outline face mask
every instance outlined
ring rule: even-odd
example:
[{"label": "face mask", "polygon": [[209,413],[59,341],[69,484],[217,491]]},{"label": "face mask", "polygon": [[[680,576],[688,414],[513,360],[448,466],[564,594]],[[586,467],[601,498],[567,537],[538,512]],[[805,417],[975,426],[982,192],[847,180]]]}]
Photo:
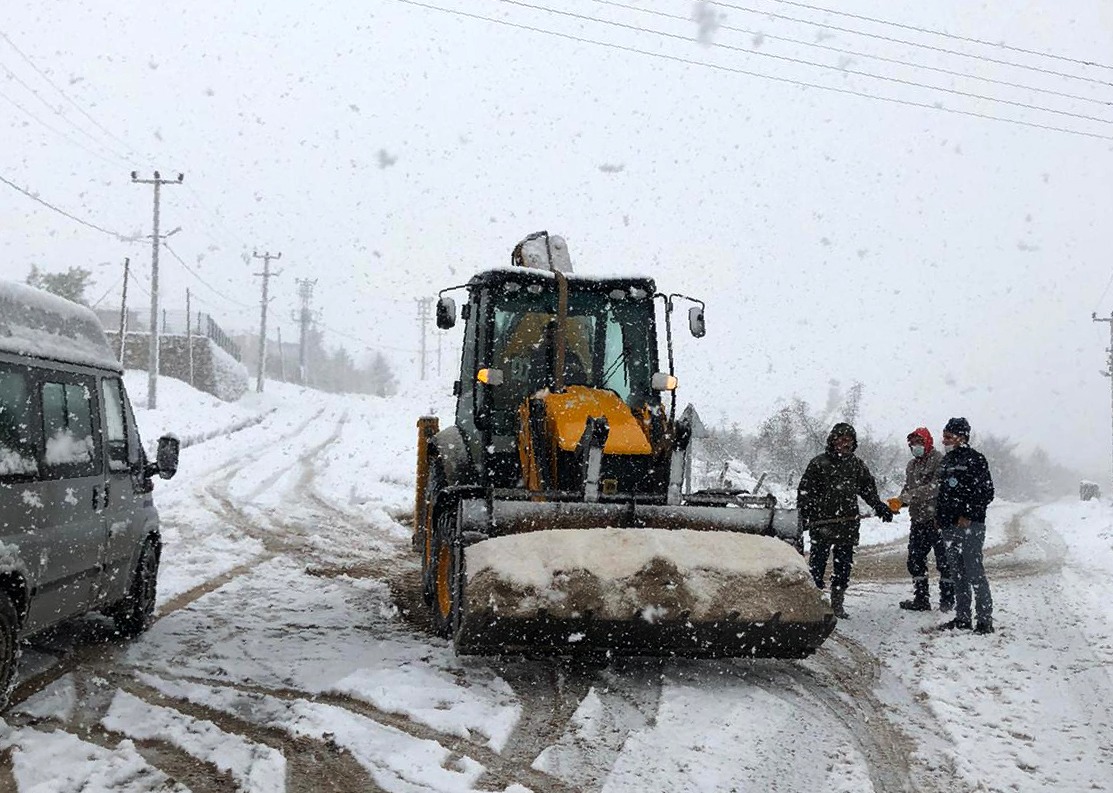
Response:
[{"label": "face mask", "polygon": [[911,445],[910,448],[911,452],[914,457],[918,458],[922,457],[925,453],[925,447],[922,445]]}]

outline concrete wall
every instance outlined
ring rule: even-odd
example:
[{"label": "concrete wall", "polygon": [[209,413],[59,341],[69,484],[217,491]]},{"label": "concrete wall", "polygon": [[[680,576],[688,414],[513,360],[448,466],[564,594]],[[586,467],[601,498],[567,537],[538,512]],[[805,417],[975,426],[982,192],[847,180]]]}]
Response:
[{"label": "concrete wall", "polygon": [[[192,344],[193,372],[193,385],[200,390],[205,391],[226,401],[236,401],[246,392],[248,385],[247,372],[244,368],[206,337],[194,335]],[[162,335],[160,339],[159,373],[190,383],[190,357],[187,336]],[[126,340],[124,359],[124,369],[148,370],[148,357],[150,340],[148,334],[128,332]],[[118,349],[118,332],[106,332],[109,342],[113,349]]]}]

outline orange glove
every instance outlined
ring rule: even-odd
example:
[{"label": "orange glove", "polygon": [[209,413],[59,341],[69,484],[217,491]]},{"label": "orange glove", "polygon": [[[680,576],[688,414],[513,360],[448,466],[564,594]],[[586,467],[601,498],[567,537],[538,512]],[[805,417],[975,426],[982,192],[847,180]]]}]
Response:
[{"label": "orange glove", "polygon": [[894,513],[898,513],[904,505],[899,497],[892,497],[885,502]]}]

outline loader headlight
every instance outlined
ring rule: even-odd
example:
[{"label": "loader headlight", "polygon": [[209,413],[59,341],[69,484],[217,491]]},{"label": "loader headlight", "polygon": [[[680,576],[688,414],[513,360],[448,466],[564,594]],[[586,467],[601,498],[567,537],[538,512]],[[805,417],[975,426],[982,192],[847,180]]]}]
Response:
[{"label": "loader headlight", "polygon": [[477,378],[479,382],[493,386],[500,386],[504,381],[504,375],[502,369],[492,368],[483,368],[478,371]]},{"label": "loader headlight", "polygon": [[657,391],[674,391],[678,385],[678,381],[676,377],[667,373],[657,372],[651,377],[651,388]]}]

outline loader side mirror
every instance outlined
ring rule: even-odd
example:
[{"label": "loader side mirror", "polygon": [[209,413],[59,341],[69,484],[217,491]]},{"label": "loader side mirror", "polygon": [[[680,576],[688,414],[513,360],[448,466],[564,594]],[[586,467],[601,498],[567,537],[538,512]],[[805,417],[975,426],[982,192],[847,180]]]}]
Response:
[{"label": "loader side mirror", "polygon": [[703,306],[694,306],[689,309],[689,327],[692,335],[697,338],[702,338],[706,332]]},{"label": "loader side mirror", "polygon": [[436,320],[438,328],[446,330],[454,327],[456,320],[456,309],[455,302],[451,297],[445,296],[441,296],[437,302],[436,315]]},{"label": "loader side mirror", "polygon": [[651,388],[656,391],[673,391],[677,388],[678,382],[676,377],[667,373],[661,372],[657,372],[652,375],[651,382]]}]

